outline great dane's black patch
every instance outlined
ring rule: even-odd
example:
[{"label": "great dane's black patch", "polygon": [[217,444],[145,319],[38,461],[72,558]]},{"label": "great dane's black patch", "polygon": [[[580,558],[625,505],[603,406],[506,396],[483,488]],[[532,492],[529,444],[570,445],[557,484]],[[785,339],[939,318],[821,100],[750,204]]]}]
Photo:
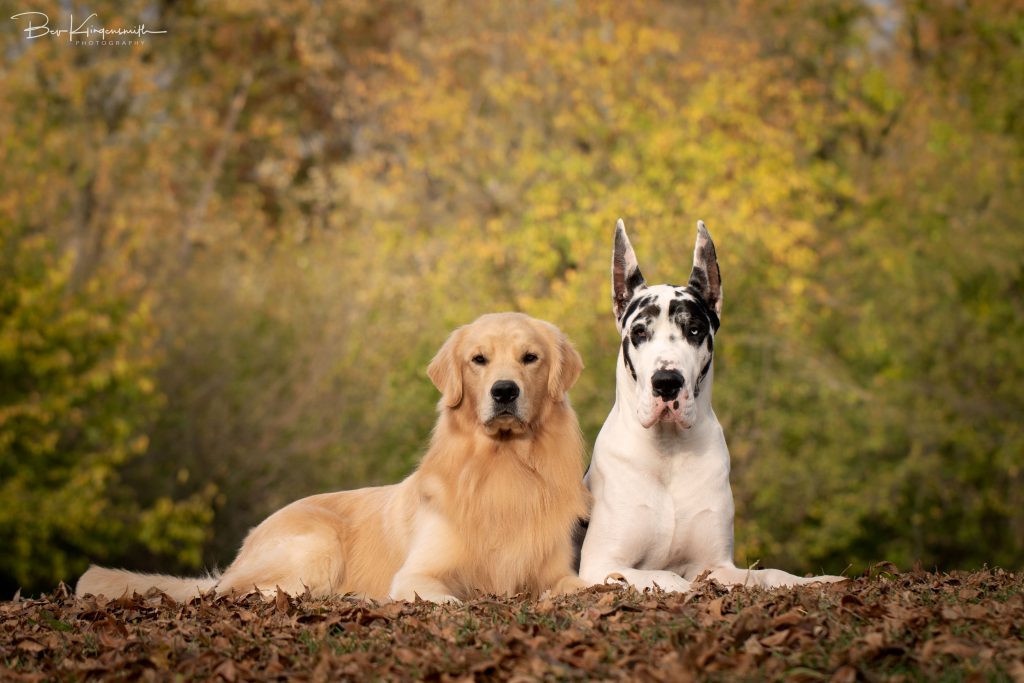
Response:
[{"label": "great dane's black patch", "polygon": [[676,323],[687,342],[695,347],[701,345],[708,336],[709,328],[712,324],[712,320],[707,309],[700,301],[689,298],[673,299],[669,306],[669,318]]},{"label": "great dane's black patch", "polygon": [[713,329],[717,332],[720,325],[720,321],[712,306],[708,304],[701,292],[688,286],[684,292],[688,294],[694,298],[696,304],[702,309],[703,314],[709,321]]},{"label": "great dane's black patch", "polygon": [[624,364],[629,371],[634,381],[638,378],[637,377],[629,352],[629,338],[622,338],[622,345]]},{"label": "great dane's black patch", "polygon": [[646,331],[646,326],[638,325],[634,325],[629,334],[628,338],[634,348],[638,348],[647,340]]},{"label": "great dane's black patch", "polygon": [[636,320],[643,319],[648,322],[660,316],[661,312],[661,307],[656,304],[650,304],[641,308],[635,319]]},{"label": "great dane's black patch", "polygon": [[702,383],[710,370],[712,359],[709,358],[699,375],[694,388],[694,398],[699,397],[702,386]]},{"label": "great dane's black patch", "polygon": [[652,321],[658,318],[661,313],[661,307],[655,304],[648,304],[638,311],[629,323],[630,327],[629,338],[634,348],[638,348],[642,344],[650,339],[650,337],[647,331]]},{"label": "great dane's black patch", "polygon": [[633,299],[626,308],[621,316],[620,321],[623,327],[624,328],[632,313],[642,306],[646,306],[654,302],[657,298],[653,295],[644,295]]}]

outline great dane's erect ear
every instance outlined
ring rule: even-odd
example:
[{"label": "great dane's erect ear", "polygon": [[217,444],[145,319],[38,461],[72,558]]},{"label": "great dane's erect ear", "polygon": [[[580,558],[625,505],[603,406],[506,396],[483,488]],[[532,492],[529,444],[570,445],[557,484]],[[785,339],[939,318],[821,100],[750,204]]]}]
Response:
[{"label": "great dane's erect ear", "polygon": [[613,310],[617,320],[621,317],[629,302],[637,290],[646,287],[645,281],[637,262],[636,256],[627,236],[622,218],[617,221],[615,232],[612,265],[612,280]]},{"label": "great dane's erect ear", "polygon": [[458,328],[450,334],[448,338],[429,364],[427,369],[427,373],[433,383],[442,394],[445,405],[450,408],[457,408],[462,401],[463,393],[462,366],[458,354],[458,350],[464,328]]},{"label": "great dane's erect ear", "polygon": [[554,330],[548,382],[548,391],[552,399],[559,400],[573,386],[579,377],[584,366],[580,355],[564,333],[556,329]]},{"label": "great dane's erect ear", "polygon": [[713,241],[703,221],[697,221],[697,235],[694,252],[693,268],[690,275],[688,285],[700,293],[705,303],[717,316],[721,317],[722,307],[722,295],[721,276]]}]

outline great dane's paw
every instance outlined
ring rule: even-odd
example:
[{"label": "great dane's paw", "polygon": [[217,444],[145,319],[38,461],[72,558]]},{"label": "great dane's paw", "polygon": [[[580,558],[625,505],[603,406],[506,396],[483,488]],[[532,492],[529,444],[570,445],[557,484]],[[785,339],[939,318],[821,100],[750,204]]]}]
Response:
[{"label": "great dane's paw", "polygon": [[802,577],[794,577],[794,579],[777,583],[774,587],[787,587],[808,586],[821,585],[841,582],[849,580],[845,577],[830,575],[818,575],[820,576]]},{"label": "great dane's paw", "polygon": [[804,578],[806,584],[826,583],[837,583],[847,581],[850,579],[847,577],[832,575],[822,575],[818,576]]},{"label": "great dane's paw", "polygon": [[663,571],[649,571],[639,572],[641,575],[630,581],[638,590],[649,588],[658,588],[666,592],[689,592],[691,589],[691,582],[674,572],[661,570]]},{"label": "great dane's paw", "polygon": [[662,579],[656,580],[652,582],[652,587],[656,587],[667,592],[689,592],[691,589],[691,582],[681,577],[677,577],[671,580]]},{"label": "great dane's paw", "polygon": [[610,572],[598,570],[582,573],[581,578],[589,585],[610,585],[631,586],[639,591],[657,588],[667,592],[688,592],[691,588],[691,582],[672,571],[660,570],[641,570],[630,568],[625,568]]}]

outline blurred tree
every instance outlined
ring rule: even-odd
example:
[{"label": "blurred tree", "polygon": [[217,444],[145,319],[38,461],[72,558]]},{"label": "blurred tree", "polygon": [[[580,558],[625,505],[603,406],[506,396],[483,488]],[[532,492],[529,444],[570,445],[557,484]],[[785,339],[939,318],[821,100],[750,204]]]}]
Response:
[{"label": "blurred tree", "polygon": [[50,585],[84,570],[87,558],[103,559],[137,546],[196,565],[211,517],[208,497],[196,496],[178,503],[163,498],[150,507],[140,507],[136,495],[120,483],[119,467],[147,450],[146,429],[160,403],[152,375],[154,330],[147,307],[132,305],[110,290],[109,284],[93,278],[69,292],[73,269],[71,259],[59,256],[46,237],[4,223],[0,236],[0,538],[5,550],[0,560],[4,591],[13,590],[12,580],[27,587]]},{"label": "blurred tree", "polygon": [[[910,3],[848,13],[827,23],[829,32],[799,31],[804,46],[787,45],[780,53],[797,64],[837,64],[817,86],[816,104],[834,113],[814,128],[813,156],[833,161],[845,180],[841,187],[825,188],[835,207],[817,248],[823,259],[801,313],[803,344],[779,388],[772,440],[780,446],[740,467],[741,513],[749,520],[748,557],[780,555],[785,563],[813,562],[830,567],[885,558],[905,566],[917,561],[934,566],[1019,565],[1024,557],[1021,489],[1024,448],[1019,421],[1024,402],[1020,382],[1024,369],[1018,349],[1024,322],[1020,293],[1024,234],[1012,208],[1024,187],[1019,131],[1013,123],[1022,67],[1019,12],[998,3],[966,9],[955,5]],[[790,22],[807,13],[807,5],[779,3],[773,16],[782,24],[766,30],[791,33]],[[977,89],[979,76],[991,87]]]}]

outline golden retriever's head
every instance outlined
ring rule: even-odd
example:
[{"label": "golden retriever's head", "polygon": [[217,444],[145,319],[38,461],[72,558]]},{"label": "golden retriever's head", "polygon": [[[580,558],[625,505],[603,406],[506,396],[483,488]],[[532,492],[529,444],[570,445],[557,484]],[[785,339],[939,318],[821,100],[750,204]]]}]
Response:
[{"label": "golden retriever's head", "polygon": [[482,316],[472,323],[454,331],[428,366],[428,375],[443,395],[442,402],[445,407],[476,419],[490,436],[499,437],[522,433],[540,420],[549,406],[562,401],[565,393],[575,382],[583,367],[581,358],[563,333],[551,324],[520,313],[497,313]]}]

